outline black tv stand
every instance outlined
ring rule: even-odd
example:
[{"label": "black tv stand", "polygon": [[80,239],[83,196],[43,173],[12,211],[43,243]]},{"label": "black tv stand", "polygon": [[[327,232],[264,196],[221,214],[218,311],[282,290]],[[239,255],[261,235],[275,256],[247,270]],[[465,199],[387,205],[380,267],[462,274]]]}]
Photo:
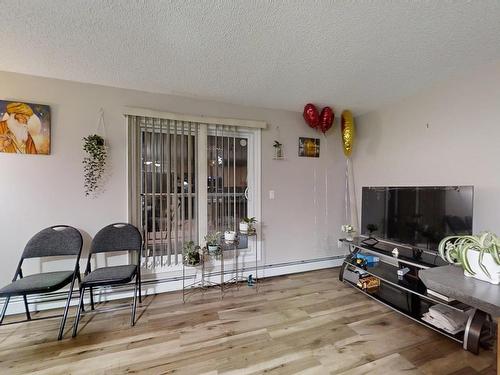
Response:
[{"label": "black tv stand", "polygon": [[[433,325],[423,320],[422,316],[432,305],[441,304],[460,311],[466,311],[472,307],[456,301],[447,301],[428,293],[427,289],[419,277],[419,271],[446,264],[435,251],[409,247],[401,244],[381,240],[373,241],[366,241],[368,237],[359,237],[351,241],[340,239],[349,249],[349,254],[343,262],[339,276],[340,281],[354,288],[360,292],[405,316],[433,330],[442,334],[463,345],[465,349],[475,351],[479,344],[478,340],[482,338],[481,331],[484,327],[479,327],[479,332],[471,332],[467,329],[463,332],[452,334]],[[364,290],[357,285],[356,278],[357,273],[364,273],[379,279],[380,286],[369,291]],[[360,265],[356,260],[359,254],[376,256],[380,258],[379,262]],[[409,272],[402,277],[397,274],[398,269],[409,267]],[[393,255],[393,251],[396,247],[399,253],[397,257]]]},{"label": "black tv stand", "polygon": [[364,245],[370,246],[374,246],[378,244],[379,242],[380,241],[373,237],[369,237],[364,239],[360,242]]}]

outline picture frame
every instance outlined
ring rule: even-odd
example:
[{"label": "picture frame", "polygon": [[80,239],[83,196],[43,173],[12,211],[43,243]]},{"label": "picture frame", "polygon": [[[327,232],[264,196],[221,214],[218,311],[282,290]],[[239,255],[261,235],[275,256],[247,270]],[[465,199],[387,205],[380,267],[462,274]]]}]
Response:
[{"label": "picture frame", "polygon": [[316,138],[312,138],[300,137],[298,144],[298,157],[308,157],[319,158],[320,154],[320,139]]},{"label": "picture frame", "polygon": [[50,155],[51,147],[51,113],[50,106],[42,104],[31,103],[20,101],[14,101],[0,100],[0,153],[28,154],[37,155]]}]

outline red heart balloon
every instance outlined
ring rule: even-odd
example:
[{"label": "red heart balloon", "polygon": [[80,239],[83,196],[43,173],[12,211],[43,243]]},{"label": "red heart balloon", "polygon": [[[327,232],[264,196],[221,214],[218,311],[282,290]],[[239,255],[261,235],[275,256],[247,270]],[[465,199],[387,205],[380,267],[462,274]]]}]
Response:
[{"label": "red heart balloon", "polygon": [[308,125],[312,128],[316,128],[318,126],[319,122],[319,113],[315,105],[309,103],[305,105],[303,115],[304,119]]},{"label": "red heart balloon", "polygon": [[334,114],[333,110],[329,107],[324,107],[321,112],[319,121],[319,125],[318,128],[325,134],[332,126],[334,118]]}]

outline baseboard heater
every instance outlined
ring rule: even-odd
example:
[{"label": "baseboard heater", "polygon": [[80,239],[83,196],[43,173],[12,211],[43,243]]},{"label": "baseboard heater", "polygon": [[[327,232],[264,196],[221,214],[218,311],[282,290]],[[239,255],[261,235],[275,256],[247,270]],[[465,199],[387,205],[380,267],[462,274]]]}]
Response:
[{"label": "baseboard heater", "polygon": [[[257,267],[260,270],[268,270],[307,264],[311,264],[330,261],[340,260],[344,259],[344,255],[327,257],[270,264]],[[68,291],[59,292],[54,292],[28,296],[28,304],[41,304],[45,303],[66,301]],[[132,293],[133,289],[133,285],[123,285],[104,288],[96,288],[94,293],[98,293],[102,296],[107,297],[119,293],[124,293],[128,292]],[[142,284],[143,288],[162,284],[182,281],[182,276],[171,276],[167,277],[152,279],[143,279]],[[21,296],[11,298],[11,303],[24,302]],[[221,272],[219,271],[208,273],[207,277],[214,277],[221,276]],[[244,267],[240,270],[243,272],[247,272],[255,270],[255,265],[251,267]],[[73,295],[72,300],[78,300],[79,288],[75,288]],[[233,270],[226,270],[223,274],[231,274]],[[196,276],[189,276],[189,279],[194,279]],[[177,289],[181,290],[182,288]]]}]

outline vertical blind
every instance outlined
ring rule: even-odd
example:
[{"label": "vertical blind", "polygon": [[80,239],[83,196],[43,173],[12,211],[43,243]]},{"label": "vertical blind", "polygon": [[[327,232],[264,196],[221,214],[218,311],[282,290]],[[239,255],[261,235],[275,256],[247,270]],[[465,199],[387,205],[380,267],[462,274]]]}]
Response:
[{"label": "vertical blind", "polygon": [[145,246],[143,254],[146,268],[151,268],[179,263],[182,252],[182,245],[187,241],[197,241],[198,236],[197,221],[197,157],[198,123],[139,116],[128,116],[129,134],[135,138],[132,143],[135,166],[132,170],[132,220],[142,231]]},{"label": "vertical blind", "polygon": [[[129,132],[130,162],[130,192],[129,205],[131,213],[131,222],[141,229],[144,241],[143,267],[153,268],[179,264],[182,260],[182,247],[188,240],[198,243],[198,239],[204,237],[206,233],[199,233],[199,222],[206,224],[200,226],[210,232],[232,230],[237,230],[239,222],[248,214],[248,136],[242,135],[237,127],[222,125],[209,125],[201,123],[142,116],[127,115]],[[204,153],[198,156],[200,127],[204,129],[202,133],[206,140],[206,149],[199,151]],[[198,205],[206,205],[206,217],[198,218]],[[200,175],[198,165],[202,160],[207,165],[206,174]],[[199,184],[200,179],[206,181],[206,194],[199,194],[200,185],[205,190],[204,184]]]}]

